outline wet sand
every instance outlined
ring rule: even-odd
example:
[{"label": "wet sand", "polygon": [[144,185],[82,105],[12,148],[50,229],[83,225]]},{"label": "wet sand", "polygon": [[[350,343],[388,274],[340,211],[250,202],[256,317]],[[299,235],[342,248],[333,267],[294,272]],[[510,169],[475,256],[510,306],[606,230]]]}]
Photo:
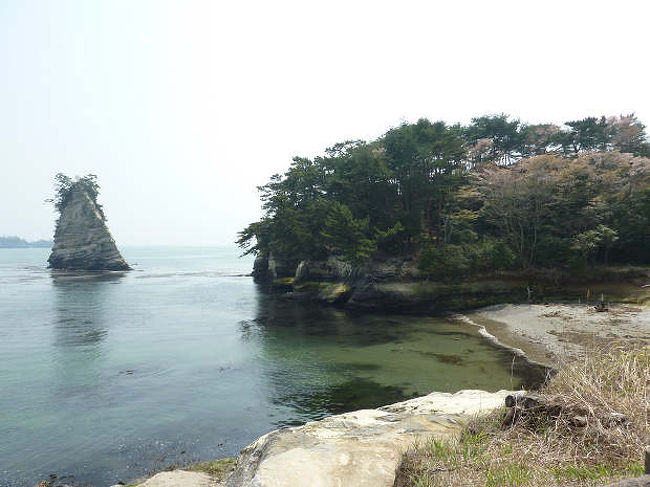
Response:
[{"label": "wet sand", "polygon": [[637,346],[650,344],[650,307],[630,305],[612,305],[606,312],[599,312],[592,305],[566,304],[523,305],[500,305],[487,307],[474,312],[463,315],[465,322],[471,322],[483,329],[504,345],[522,350],[532,360],[554,367],[559,362],[578,358],[585,350],[616,346]]}]

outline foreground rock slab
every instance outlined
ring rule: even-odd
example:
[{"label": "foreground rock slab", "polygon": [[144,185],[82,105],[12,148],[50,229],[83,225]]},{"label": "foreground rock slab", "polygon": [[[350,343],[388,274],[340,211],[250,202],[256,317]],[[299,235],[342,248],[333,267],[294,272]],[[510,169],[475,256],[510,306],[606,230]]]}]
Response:
[{"label": "foreground rock slab", "polygon": [[273,431],[261,437],[242,451],[234,470],[223,483],[206,474],[179,470],[157,474],[138,487],[392,487],[403,453],[418,440],[431,437],[448,438],[456,434],[469,419],[487,413],[504,406],[506,397],[513,391],[486,392],[477,390],[465,390],[454,394],[434,392],[426,396],[375,409],[356,411],[334,416],[300,426]]},{"label": "foreground rock slab", "polygon": [[437,393],[373,410],[362,410],[335,416],[301,426],[274,431],[260,438],[242,451],[234,471],[226,481],[226,487],[392,487],[402,454],[417,439],[433,436],[444,438],[455,434],[470,417],[486,413],[503,405],[508,392],[489,393],[481,391],[467,390],[455,394]]}]

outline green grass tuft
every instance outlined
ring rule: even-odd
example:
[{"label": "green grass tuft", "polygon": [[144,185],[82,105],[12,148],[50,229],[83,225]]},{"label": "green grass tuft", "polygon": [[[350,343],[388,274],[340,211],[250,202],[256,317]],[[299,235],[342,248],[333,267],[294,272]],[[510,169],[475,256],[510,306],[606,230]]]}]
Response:
[{"label": "green grass tuft", "polygon": [[222,459],[199,463],[183,469],[185,470],[205,473],[218,480],[223,480],[226,476],[232,472],[237,461],[233,458],[224,458]]}]

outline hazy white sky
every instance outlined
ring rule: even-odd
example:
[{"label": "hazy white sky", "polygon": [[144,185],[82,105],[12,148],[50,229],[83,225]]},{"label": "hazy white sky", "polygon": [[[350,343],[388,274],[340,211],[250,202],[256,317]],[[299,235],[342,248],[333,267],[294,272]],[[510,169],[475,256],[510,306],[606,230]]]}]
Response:
[{"label": "hazy white sky", "polygon": [[423,117],[461,123],[481,114],[505,112],[528,122],[560,122],[590,115],[635,113],[650,126],[648,1],[552,1],[476,1],[324,1],[78,0],[0,0],[0,235],[19,235],[29,239],[51,238],[55,213],[42,201],[52,194],[53,177],[58,171],[71,175],[98,174],[110,229],[119,244],[221,244],[233,242],[237,231],[261,215],[255,186],[265,183],[271,174],[284,171],[294,155],[313,156],[339,140],[377,137],[393,125]]}]

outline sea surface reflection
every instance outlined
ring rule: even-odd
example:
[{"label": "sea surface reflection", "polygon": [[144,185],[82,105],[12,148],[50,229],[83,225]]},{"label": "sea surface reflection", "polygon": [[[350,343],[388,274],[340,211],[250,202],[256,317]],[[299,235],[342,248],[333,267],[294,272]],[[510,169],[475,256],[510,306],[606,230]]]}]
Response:
[{"label": "sea surface reflection", "polygon": [[537,372],[516,361],[513,375],[513,356],[460,325],[444,319],[351,313],[305,303],[258,288],[247,275],[253,262],[237,258],[236,248],[124,248],[124,255],[136,270],[123,274],[56,274],[44,268],[47,249],[0,249],[0,483],[3,487],[30,486],[54,473],[62,484],[103,486],[131,480],[166,467],[237,454],[241,448],[268,430],[359,408],[373,407],[438,390],[517,388]]}]

